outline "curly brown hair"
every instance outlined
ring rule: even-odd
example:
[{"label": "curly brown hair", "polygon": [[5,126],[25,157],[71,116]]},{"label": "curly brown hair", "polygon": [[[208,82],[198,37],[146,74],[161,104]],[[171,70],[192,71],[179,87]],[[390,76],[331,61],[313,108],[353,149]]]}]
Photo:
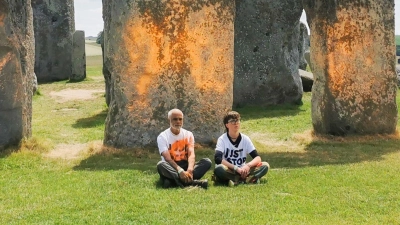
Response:
[{"label": "curly brown hair", "polygon": [[240,114],[237,112],[235,111],[231,111],[229,112],[224,116],[223,121],[224,126],[225,126],[226,132],[228,132],[228,129],[225,125],[229,123],[227,122],[232,119],[239,120],[240,120]]}]

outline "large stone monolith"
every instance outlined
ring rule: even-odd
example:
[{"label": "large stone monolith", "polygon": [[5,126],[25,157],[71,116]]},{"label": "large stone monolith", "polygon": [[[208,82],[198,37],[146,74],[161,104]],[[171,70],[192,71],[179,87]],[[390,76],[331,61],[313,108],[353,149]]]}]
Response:
[{"label": "large stone monolith", "polygon": [[70,77],[70,81],[76,82],[77,81],[81,81],[85,79],[86,77],[86,64],[85,43],[85,35],[84,31],[78,30],[74,32],[73,37],[72,61],[72,73]]},{"label": "large stone monolith", "polygon": [[235,60],[234,99],[234,106],[238,107],[248,105],[271,105],[288,103],[291,104],[296,104],[301,102],[302,94],[302,83],[298,72],[299,66],[299,51],[298,47],[300,31],[299,24],[303,8],[301,2],[294,0],[253,0],[249,1],[245,0],[237,0],[235,26]]},{"label": "large stone monolith", "polygon": [[341,135],[350,134],[372,134],[391,133],[395,132],[397,120],[396,91],[397,91],[394,59],[395,59],[394,42],[394,2],[377,0],[303,0],[311,33],[311,60],[313,64],[314,80],[312,98],[312,119],[315,132],[325,134]]},{"label": "large stone monolith", "polygon": [[32,5],[34,17],[35,45],[35,72],[37,76],[38,82],[44,82],[66,80],[70,78],[72,71],[72,35],[75,30],[74,13],[74,0],[32,0]]},{"label": "large stone monolith", "polygon": [[0,0],[0,151],[7,146],[17,144],[24,138],[31,136],[32,100],[34,76],[34,40],[32,18],[32,10],[30,4],[30,0]]},{"label": "large stone monolith", "polygon": [[232,107],[233,55],[233,38],[234,2],[230,0],[200,1],[160,0],[154,1],[140,0],[127,2],[122,0],[104,0],[103,5],[105,25],[105,63],[111,76],[109,112],[106,121],[104,144],[119,147],[134,147],[150,145],[155,145],[157,135],[163,130],[169,127],[167,119],[167,112],[173,108],[180,108],[185,113],[185,122],[184,127],[194,133],[196,142],[204,143],[214,141],[224,130],[221,120],[223,116]]}]

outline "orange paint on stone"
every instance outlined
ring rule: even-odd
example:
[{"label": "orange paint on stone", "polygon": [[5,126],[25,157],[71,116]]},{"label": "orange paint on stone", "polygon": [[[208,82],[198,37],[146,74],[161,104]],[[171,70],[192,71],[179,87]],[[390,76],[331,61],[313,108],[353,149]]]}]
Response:
[{"label": "orange paint on stone", "polygon": [[138,94],[141,95],[146,95],[148,90],[148,86],[158,73],[161,68],[162,61],[158,60],[159,48],[155,37],[149,39],[150,35],[147,33],[147,29],[145,27],[135,25],[142,23],[136,18],[132,22],[127,24],[125,28],[125,33],[123,36],[126,50],[128,54],[129,59],[127,59],[130,63],[127,69],[128,73],[133,75],[138,76],[137,79],[132,79],[137,81],[135,86]]},{"label": "orange paint on stone", "polygon": [[201,13],[206,15],[206,19],[199,24],[189,28],[187,48],[190,54],[191,72],[196,82],[196,88],[202,91],[207,91],[216,92],[219,94],[227,92],[226,85],[220,85],[223,81],[219,81],[217,77],[223,77],[215,75],[223,73],[233,74],[233,71],[226,71],[227,66],[225,65],[234,59],[226,59],[230,56],[225,49],[218,45],[214,35],[209,35],[214,33],[219,32],[218,27],[223,27],[224,25],[216,19],[218,16],[215,11],[210,7],[204,7]]},{"label": "orange paint on stone", "polygon": [[[134,18],[124,29],[124,35],[123,35],[125,46],[129,55],[129,59],[127,59],[130,63],[127,69],[129,74],[133,74],[138,77],[133,80],[138,94],[146,96],[151,85],[152,81],[156,82],[157,76],[163,72],[171,70],[177,73],[187,73],[189,68],[190,75],[195,81],[196,89],[203,91],[208,91],[222,93],[228,92],[225,85],[220,85],[222,81],[218,81],[215,75],[219,73],[233,73],[233,71],[226,71],[226,63],[233,59],[225,59],[230,55],[221,47],[216,45],[215,36],[210,34],[210,32],[218,32],[217,28],[224,25],[218,24],[216,12],[208,6],[199,12],[210,16],[212,21],[195,22],[191,28],[189,22],[180,17],[175,15],[167,16],[160,24],[165,25],[165,28],[159,27],[152,19],[148,12],[141,17]],[[182,13],[182,10],[190,10],[181,5],[179,9],[172,11]],[[206,22],[211,27],[198,26]],[[173,68],[165,68],[168,66],[173,66]],[[181,29],[177,32],[178,27]]]},{"label": "orange paint on stone", "polygon": [[0,27],[3,27],[4,25],[4,21],[5,15],[3,14],[4,15],[0,15]]},{"label": "orange paint on stone", "polygon": [[0,72],[2,69],[6,64],[7,63],[11,60],[11,54],[10,52],[2,58],[0,58]]},{"label": "orange paint on stone", "polygon": [[[367,68],[374,64],[373,54],[364,49],[369,49],[374,43],[374,34],[365,33],[365,31],[355,24],[357,20],[353,19],[351,14],[345,12],[337,13],[338,21],[346,21],[343,23],[338,23],[328,27],[327,36],[327,46],[333,46],[327,54],[327,65],[329,77],[329,84],[330,88],[336,97],[342,98],[351,101],[355,96],[359,96],[363,98],[371,98],[371,87],[373,83],[369,82],[374,76],[373,71],[368,71]],[[356,74],[360,74],[360,76],[356,76]]]}]

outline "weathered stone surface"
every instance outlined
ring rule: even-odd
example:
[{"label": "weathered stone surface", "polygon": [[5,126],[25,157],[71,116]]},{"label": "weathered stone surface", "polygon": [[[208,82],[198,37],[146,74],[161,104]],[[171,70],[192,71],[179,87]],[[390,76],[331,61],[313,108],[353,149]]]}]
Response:
[{"label": "weathered stone surface", "polygon": [[38,84],[36,75],[34,72],[33,77],[33,95],[37,92],[38,88]]},{"label": "weathered stone surface", "polygon": [[34,40],[32,18],[32,10],[30,6],[30,0],[0,0],[0,150],[9,145],[17,144],[22,138],[31,136],[32,100],[34,73],[33,69],[34,65]]},{"label": "weathered stone surface", "polygon": [[100,42],[102,51],[103,65],[102,71],[104,79],[105,79],[105,97],[107,106],[109,106],[111,99],[111,75],[109,71],[105,62],[104,45],[104,32],[105,31],[101,32]]},{"label": "weathered stone surface", "polygon": [[[305,51],[309,49],[308,42],[309,42],[308,39],[309,39],[307,27],[303,22],[300,22],[300,34],[298,46],[299,54],[299,69],[306,70],[307,66],[307,62],[305,58]],[[303,88],[304,90],[304,87]]]},{"label": "weathered stone surface", "polygon": [[312,72],[312,63],[310,59],[310,48],[308,51],[307,49],[304,53],[304,57],[307,62],[307,63],[309,66],[309,67],[311,70]]},{"label": "weathered stone surface", "polygon": [[86,65],[85,44],[85,35],[84,31],[82,31],[78,30],[74,32],[73,37],[72,61],[72,73],[70,77],[70,81],[81,81],[85,79],[86,77]]},{"label": "weathered stone surface", "polygon": [[169,126],[167,119],[167,112],[173,108],[179,108],[184,112],[185,118],[184,127],[194,133],[196,141],[202,143],[214,141],[224,130],[221,119],[226,112],[231,109],[232,103],[233,61],[233,38],[234,2],[227,0],[204,1],[156,0],[149,1],[145,0],[128,1],[118,0],[104,0],[103,5],[105,26],[104,35],[105,40],[104,59],[111,78],[110,88],[111,92],[109,110],[106,122],[104,144],[119,147],[135,147],[149,145],[155,145],[157,134]]},{"label": "weathered stone surface", "polygon": [[394,1],[368,0],[303,0],[311,33],[311,60],[313,64],[314,83],[312,95],[312,116],[313,126],[316,133],[339,135],[352,134],[369,134],[392,133],[396,130],[397,117],[396,94],[397,90],[396,83],[395,65],[392,60],[395,58],[394,43]]},{"label": "weathered stone surface", "polygon": [[72,35],[75,30],[74,13],[74,4],[73,0],[32,0],[32,6],[34,15],[35,45],[35,72],[37,76],[38,82],[45,82],[63,80],[67,80],[71,76],[72,70]]},{"label": "weathered stone surface", "polygon": [[237,0],[235,26],[235,60],[234,99],[234,106],[255,105],[266,105],[286,103],[300,103],[302,96],[302,91],[301,80],[298,72],[299,66],[299,49],[298,51],[300,17],[302,13],[302,3],[296,0],[254,0],[250,1],[242,0]]}]

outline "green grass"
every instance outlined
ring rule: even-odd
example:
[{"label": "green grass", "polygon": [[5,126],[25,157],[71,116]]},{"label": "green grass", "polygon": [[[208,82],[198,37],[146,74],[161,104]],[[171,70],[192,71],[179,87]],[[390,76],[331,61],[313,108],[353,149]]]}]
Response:
[{"label": "green grass", "polygon": [[85,44],[92,45],[94,46],[101,47],[101,45],[96,43],[97,42],[85,42]]},{"label": "green grass", "polygon": [[[316,137],[311,134],[311,93],[305,93],[302,106],[248,107],[237,109],[243,117],[242,131],[252,138],[263,159],[269,162],[272,169],[259,185],[244,185],[233,188],[211,185],[208,190],[198,189],[161,189],[155,166],[160,158],[155,148],[131,151],[102,148],[101,143],[104,134],[104,122],[107,110],[103,94],[97,93],[91,101],[69,101],[61,103],[51,96],[50,92],[72,89],[105,90],[99,59],[88,58],[88,67],[88,77],[84,82],[76,83],[60,82],[40,85],[41,95],[35,96],[33,103],[33,138],[25,141],[18,151],[11,149],[0,154],[0,224],[231,224],[399,224],[400,212],[400,195],[398,191],[400,184],[400,141],[397,136],[355,137]],[[48,157],[48,153],[61,144],[71,153],[81,144],[88,144],[79,156],[70,158]],[[197,147],[196,158],[207,157],[213,158],[213,147]],[[205,177],[211,179],[210,170]]]}]

